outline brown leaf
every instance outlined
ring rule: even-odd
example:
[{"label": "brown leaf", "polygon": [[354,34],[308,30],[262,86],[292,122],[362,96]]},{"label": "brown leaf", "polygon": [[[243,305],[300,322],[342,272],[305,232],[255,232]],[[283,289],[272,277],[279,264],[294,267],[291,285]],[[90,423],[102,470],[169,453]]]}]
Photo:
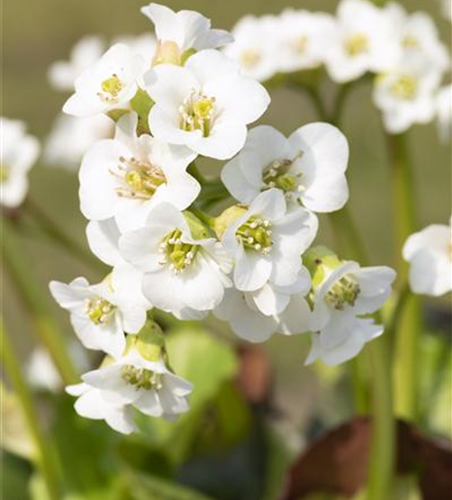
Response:
[{"label": "brown leaf", "polygon": [[[364,487],[366,482],[371,432],[371,419],[363,417],[354,419],[329,432],[311,445],[295,463],[288,475],[286,490],[280,500],[299,500],[314,492],[324,492],[351,497]],[[399,474],[417,474],[419,478],[419,486],[424,500],[450,500],[452,496],[452,450],[450,442],[434,440],[425,436],[412,425],[398,420],[397,425],[397,469]]]}]

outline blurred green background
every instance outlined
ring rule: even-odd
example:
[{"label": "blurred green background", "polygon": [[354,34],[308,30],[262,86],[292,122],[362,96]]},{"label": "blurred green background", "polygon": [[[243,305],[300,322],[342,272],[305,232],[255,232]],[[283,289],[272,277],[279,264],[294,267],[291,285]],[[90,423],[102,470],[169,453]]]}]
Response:
[{"label": "blurred green background", "polygon": [[[49,65],[57,59],[67,59],[72,45],[85,35],[98,34],[110,39],[123,35],[138,35],[152,29],[152,24],[138,11],[144,0],[3,0],[1,115],[26,121],[32,134],[45,138],[66,97],[52,90],[46,76]],[[351,192],[349,205],[357,224],[363,233],[372,264],[393,264],[391,196],[386,151],[378,112],[371,103],[371,85],[366,83],[353,91],[347,102],[342,128],[349,140],[351,152],[348,176]],[[332,391],[328,381],[338,378],[338,373],[317,367],[313,370],[304,368],[302,363],[307,347],[305,339],[276,337],[265,346],[275,367],[275,394],[280,404],[289,415],[297,429],[302,429],[307,414],[320,410],[330,424],[339,421],[351,413],[349,393]],[[451,145],[440,143],[435,122],[426,126],[415,126],[409,132],[408,137],[415,168],[419,229],[430,223],[446,223],[451,213]],[[84,229],[86,222],[78,210],[78,182],[75,174],[40,164],[31,172],[31,198],[76,240],[84,244]],[[193,0],[189,1],[169,0],[165,4],[177,10],[184,8],[196,10],[211,18],[214,26],[229,29],[244,14],[278,13],[287,7],[333,12],[339,2],[331,0],[304,0],[300,1],[272,0]],[[90,270],[41,237],[32,234],[20,236],[21,249],[31,260],[42,287],[42,294],[47,294],[47,283],[52,279],[67,281],[82,274],[94,280],[100,278]],[[280,88],[272,92],[272,104],[261,122],[273,125],[287,134],[302,125],[317,120],[310,102],[299,94]],[[17,338],[17,346],[25,356],[34,344],[27,318],[11,290],[9,280],[4,276],[2,301],[9,327]],[[409,11],[424,10],[430,13],[437,23],[443,42],[450,46],[451,36],[449,23],[441,17],[438,1],[410,0],[402,2]],[[442,415],[432,416],[440,421],[432,427],[435,432],[449,435],[448,410],[450,403],[450,399],[442,403]],[[67,316],[55,304],[54,311],[68,335],[72,335]],[[321,219],[322,230],[318,242],[329,243],[331,239],[327,219]],[[447,312],[449,300],[435,302],[434,308]],[[315,376],[317,370],[324,370],[321,378]],[[438,327],[435,319],[430,328]]]}]

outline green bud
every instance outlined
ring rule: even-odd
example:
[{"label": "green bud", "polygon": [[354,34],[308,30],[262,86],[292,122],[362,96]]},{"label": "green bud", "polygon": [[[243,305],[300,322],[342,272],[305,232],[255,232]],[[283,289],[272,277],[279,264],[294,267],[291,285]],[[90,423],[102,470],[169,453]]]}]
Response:
[{"label": "green bud", "polygon": [[247,208],[242,205],[235,205],[228,208],[222,212],[219,216],[214,219],[214,230],[219,240],[223,237],[224,233],[227,229],[234,221],[240,217],[246,212]]},{"label": "green bud", "polygon": [[183,214],[189,227],[191,235],[194,239],[202,239],[210,237],[210,235],[208,231],[199,218],[197,217],[191,212],[187,210],[183,212]]},{"label": "green bud", "polygon": [[151,320],[147,320],[144,326],[137,335],[129,335],[127,338],[128,345],[127,350],[133,347],[137,349],[143,358],[149,361],[157,361],[166,356],[165,345],[165,337],[159,325]]},{"label": "green bud", "polygon": [[303,255],[303,263],[309,271],[312,279],[312,283],[314,288],[320,285],[323,281],[325,277],[325,271],[335,269],[341,265],[341,262],[337,255],[331,250],[325,246],[317,246],[312,248]]}]

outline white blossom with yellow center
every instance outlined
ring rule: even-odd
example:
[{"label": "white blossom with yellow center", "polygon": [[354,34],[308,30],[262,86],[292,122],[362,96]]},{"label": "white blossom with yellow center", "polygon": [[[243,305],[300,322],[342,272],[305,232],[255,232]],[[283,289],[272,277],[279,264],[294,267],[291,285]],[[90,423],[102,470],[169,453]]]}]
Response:
[{"label": "white blossom with yellow center", "polygon": [[100,221],[114,217],[121,231],[134,229],[143,225],[146,218],[153,206],[160,201],[166,201],[182,209],[190,205],[198,195],[200,188],[199,183],[185,171],[196,156],[191,150],[183,146],[169,145],[146,134],[136,137],[137,115],[131,112],[118,121],[115,139],[100,141],[90,148],[84,158],[80,171],[80,198],[82,211],[88,219]]},{"label": "white blossom with yellow center", "polygon": [[0,116],[0,204],[6,207],[13,208],[19,206],[24,200],[27,194],[28,188],[28,172],[36,162],[40,149],[39,143],[35,137],[26,134],[25,123],[18,120],[13,120]]},{"label": "white blossom with yellow center", "polygon": [[193,235],[186,217],[173,206],[166,203],[161,203],[151,210],[145,225],[141,228],[124,234],[120,237],[119,244],[121,253],[128,262],[143,274],[143,293],[153,305],[165,311],[184,314],[187,310],[208,311],[217,306],[223,298],[224,288],[231,284],[227,276],[231,269],[231,262],[215,239],[208,236],[208,233]]},{"label": "white blossom with yellow center", "polygon": [[126,344],[124,332],[135,334],[141,329],[146,319],[146,309],[150,307],[142,295],[140,275],[135,274],[128,266],[116,267],[111,276],[99,284],[91,286],[86,279],[80,277],[67,284],[54,281],[50,282],[50,289],[53,296],[60,306],[68,310],[73,328],[84,346],[90,349],[101,350],[113,356],[120,356],[123,352]]},{"label": "white blossom with yellow center", "polygon": [[103,420],[114,429],[125,434],[129,434],[137,430],[134,420],[133,407],[148,416],[157,417],[173,420],[189,409],[187,396],[192,392],[192,384],[171,372],[162,359],[151,361],[143,358],[136,348],[132,348],[125,354],[96,370],[91,371],[82,375],[82,383],[67,387],[66,391],[70,394],[78,397],[75,406],[77,413],[86,418]]},{"label": "white blossom with yellow center", "polygon": [[228,159],[238,152],[245,142],[248,124],[258,119],[266,109],[269,103],[269,96],[265,89],[256,81],[246,78],[240,74],[238,65],[223,54],[214,50],[204,50],[190,57],[183,67],[167,64],[157,65],[145,75],[146,89],[155,103],[149,114],[149,124],[152,134],[157,138],[171,144],[184,145],[199,154],[218,159]]},{"label": "white blossom with yellow center", "polygon": [[243,203],[250,203],[262,191],[275,188],[283,192],[288,203],[292,205],[303,205],[310,210],[317,212],[329,212],[340,209],[348,199],[348,190],[345,175],[348,159],[348,144],[342,133],[336,127],[323,123],[314,123],[299,128],[287,138],[271,126],[259,126],[250,130],[244,148],[236,157],[226,164],[221,173],[221,178],[226,187],[237,200]]},{"label": "white blossom with yellow center", "polygon": [[105,113],[117,108],[128,108],[129,102],[135,95],[138,89],[138,83],[148,65],[142,55],[132,52],[127,45],[119,43],[114,45],[93,64],[83,71],[77,78],[75,82],[75,92],[66,102],[63,108],[64,113],[80,117],[97,115],[101,113]]}]

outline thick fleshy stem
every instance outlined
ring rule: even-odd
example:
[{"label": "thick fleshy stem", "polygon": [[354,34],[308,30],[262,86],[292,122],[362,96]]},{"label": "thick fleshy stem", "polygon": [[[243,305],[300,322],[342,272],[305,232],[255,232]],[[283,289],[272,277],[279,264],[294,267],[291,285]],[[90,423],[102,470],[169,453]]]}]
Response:
[{"label": "thick fleshy stem", "polygon": [[26,425],[34,445],[34,457],[36,461],[46,485],[49,500],[58,500],[62,498],[57,464],[55,458],[54,449],[49,441],[48,436],[45,436],[39,425],[39,420],[30,391],[21,371],[21,364],[4,326],[2,317],[0,320],[1,344],[1,358],[4,369],[9,381],[14,389],[20,403],[23,413]]},{"label": "thick fleshy stem", "polygon": [[10,222],[6,217],[2,217],[1,226],[2,258],[19,294],[31,316],[38,336],[43,345],[47,348],[64,383],[69,384],[75,383],[78,379],[76,370],[68,353],[66,344],[63,336],[54,320],[45,294],[36,281],[32,267],[23,256],[17,243],[13,228]]},{"label": "thick fleshy stem", "polygon": [[[395,407],[397,415],[410,420],[415,420],[417,413],[417,406],[416,395],[419,378],[419,369],[417,365],[419,350],[419,340],[422,330],[423,321],[420,298],[410,293],[406,300],[404,308],[400,315],[395,346],[396,357],[395,376]],[[386,135],[393,188],[395,257],[399,274],[399,284],[407,283],[408,266],[402,257],[402,249],[407,237],[416,230],[416,222],[414,184],[412,168],[411,168],[406,135]]]},{"label": "thick fleshy stem", "polygon": [[[373,419],[368,482],[367,486],[368,500],[386,500],[391,499],[395,469],[395,421],[393,411],[393,394],[390,346],[391,341],[390,336],[392,332],[386,332],[382,337],[370,343],[367,349],[371,358],[372,415]],[[352,242],[351,246],[355,256],[361,264],[366,264],[366,258],[359,233],[355,228],[351,217],[343,217],[347,212],[342,211],[342,217],[336,216],[333,225],[338,224],[347,231],[347,241]],[[318,104],[320,99],[317,89],[313,92],[317,95],[312,100],[317,109],[321,119],[337,125],[340,120],[341,108],[350,89],[349,87],[343,92],[338,92],[338,98],[343,102],[337,102],[330,117],[326,115],[324,106]],[[355,387],[359,394],[367,389],[360,371],[353,368],[352,375]],[[362,396],[358,396],[357,400],[359,405]]]}]

